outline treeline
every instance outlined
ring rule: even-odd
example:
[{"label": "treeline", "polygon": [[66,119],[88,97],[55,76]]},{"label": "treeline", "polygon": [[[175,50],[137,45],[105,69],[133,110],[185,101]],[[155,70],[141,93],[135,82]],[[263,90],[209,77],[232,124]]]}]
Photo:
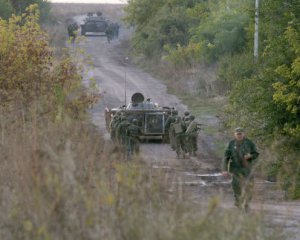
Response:
[{"label": "treeline", "polygon": [[150,58],[163,59],[168,61],[178,68],[197,66],[197,63],[218,64],[217,74],[220,82],[225,83],[228,89],[229,105],[227,112],[227,126],[244,126],[252,136],[259,140],[267,153],[263,160],[268,175],[277,177],[292,198],[300,198],[300,92],[300,2],[296,0],[262,0],[259,7],[259,55],[256,62],[253,56],[255,0],[235,0],[231,1],[209,0],[130,0],[126,9],[127,15],[126,20],[129,25],[134,26],[136,30],[132,42],[136,52]]},{"label": "treeline", "polygon": [[26,8],[33,4],[37,4],[40,12],[40,16],[39,21],[44,22],[49,19],[50,15],[49,14],[51,5],[48,1],[40,0],[0,0],[0,17],[4,19],[7,19],[13,14],[19,15],[25,12]]}]

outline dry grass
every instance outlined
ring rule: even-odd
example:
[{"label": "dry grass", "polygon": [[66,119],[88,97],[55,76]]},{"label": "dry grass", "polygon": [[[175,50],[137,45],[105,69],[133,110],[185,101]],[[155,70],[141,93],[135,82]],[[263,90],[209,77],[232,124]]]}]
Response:
[{"label": "dry grass", "polygon": [[0,239],[71,239],[111,239],[148,240],[223,239],[281,239],[275,237],[274,233],[268,233],[259,216],[253,215],[245,215],[233,210],[225,210],[219,207],[219,199],[215,198],[206,203],[193,203],[180,184],[169,185],[171,179],[165,173],[147,167],[141,159],[134,159],[129,162],[125,161],[118,149],[103,140],[87,119],[76,120],[68,118],[55,122],[46,117],[36,118],[33,110],[31,117],[24,120],[22,112],[5,115],[1,115],[1,147],[0,190],[1,194],[0,203]]},{"label": "dry grass", "polygon": [[282,239],[280,235],[266,229],[262,223],[260,216],[242,214],[237,211],[220,209],[217,198],[213,199],[208,203],[195,204],[184,191],[181,184],[174,185],[171,192],[168,176],[163,172],[155,172],[144,164],[141,159],[135,159],[127,163],[118,149],[103,140],[101,136],[86,117],[76,118],[66,117],[55,121],[47,115],[37,116],[34,106],[26,114],[21,110],[8,113],[6,109],[0,109],[0,194],[0,239],[10,240],[27,239],[85,239],[109,239],[148,240],[225,239],[241,240],[248,239]]}]

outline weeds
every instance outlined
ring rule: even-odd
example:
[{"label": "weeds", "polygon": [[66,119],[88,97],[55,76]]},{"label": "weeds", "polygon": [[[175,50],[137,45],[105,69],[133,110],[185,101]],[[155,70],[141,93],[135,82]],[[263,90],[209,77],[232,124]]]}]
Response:
[{"label": "weeds", "polygon": [[[77,114],[69,110],[70,105],[59,105],[59,93],[54,91],[58,96],[51,96],[58,101],[49,101],[48,105],[52,103],[55,109],[60,106],[63,117],[53,117],[53,112],[42,114],[45,102],[34,102],[25,109],[21,108],[13,109],[13,105],[1,107],[0,112],[0,162],[1,166],[0,171],[0,239],[66,239],[105,239],[152,240],[161,239],[165,240],[202,239],[281,239],[281,236],[269,231],[263,225],[259,216],[245,215],[233,210],[225,210],[220,207],[218,198],[213,198],[207,203],[195,204],[183,190],[180,183],[174,186],[171,191],[167,176],[162,172],[157,172],[147,167],[140,158],[127,162],[122,158],[122,154],[116,150],[109,142],[105,142],[102,137],[89,121],[85,113],[84,107],[76,108]],[[62,66],[61,71],[70,69]],[[58,74],[61,78],[65,76]]]}]

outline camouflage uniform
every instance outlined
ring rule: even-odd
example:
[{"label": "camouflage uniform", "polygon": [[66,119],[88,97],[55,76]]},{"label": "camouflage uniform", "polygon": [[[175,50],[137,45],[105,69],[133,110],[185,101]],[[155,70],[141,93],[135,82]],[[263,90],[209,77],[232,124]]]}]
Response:
[{"label": "camouflage uniform", "polygon": [[133,119],[132,124],[129,125],[127,129],[127,150],[128,156],[130,156],[134,154],[138,154],[139,152],[139,136],[141,133],[141,131],[139,127],[138,128],[138,123],[137,119]]},{"label": "camouflage uniform", "polygon": [[113,29],[113,38],[118,38],[119,34],[119,24],[117,23],[112,23]]},{"label": "camouflage uniform", "polygon": [[174,111],[172,111],[170,116],[167,119],[165,123],[165,131],[168,132],[168,139],[167,139],[170,144],[172,149],[175,150],[175,142],[174,131],[173,127],[171,130],[171,124],[175,122],[176,117],[178,113],[175,109]]},{"label": "camouflage uniform", "polygon": [[177,157],[180,158],[182,152],[184,158],[185,158],[186,150],[184,143],[185,137],[185,130],[186,130],[184,125],[181,119],[181,117],[177,117],[175,122],[171,124],[171,125],[174,130],[175,135],[176,151]]},{"label": "camouflage uniform", "polygon": [[106,33],[108,43],[110,43],[111,39],[112,40],[114,32],[113,27],[113,25],[111,24],[109,24],[105,32],[105,35]]},{"label": "camouflage uniform", "polygon": [[190,116],[190,119],[191,121],[187,128],[186,133],[187,139],[187,143],[189,155],[196,156],[197,146],[197,141],[198,133],[199,127],[198,129],[198,124],[195,120],[195,118],[194,116]]},{"label": "camouflage uniform", "polygon": [[73,24],[69,24],[67,29],[68,31],[69,38],[71,38],[71,42],[73,43],[74,42],[77,35],[77,32],[76,32],[79,28],[78,24],[76,23],[71,23]]},{"label": "camouflage uniform", "polygon": [[116,139],[116,131],[117,127],[121,120],[120,115],[116,114],[113,118],[110,124],[110,132],[111,140],[115,141]]},{"label": "camouflage uniform", "polygon": [[[254,181],[253,176],[251,172],[253,166],[259,154],[254,143],[245,137],[240,143],[235,139],[230,141],[225,151],[225,154],[223,168],[224,171],[229,171],[232,175],[232,188],[234,193],[235,201],[235,205],[243,208],[247,210],[249,206],[249,202],[252,197],[252,192]],[[251,158],[249,160],[245,160],[245,156],[248,154],[251,154]],[[238,129],[235,131],[243,131],[242,129]]]},{"label": "camouflage uniform", "polygon": [[182,120],[185,124],[186,121],[189,121],[190,113],[187,111],[185,111],[183,117],[182,115]]},{"label": "camouflage uniform", "polygon": [[116,130],[116,137],[118,141],[118,143],[125,146],[127,142],[127,129],[129,125],[129,121],[128,123],[126,116],[121,116],[121,120]]}]

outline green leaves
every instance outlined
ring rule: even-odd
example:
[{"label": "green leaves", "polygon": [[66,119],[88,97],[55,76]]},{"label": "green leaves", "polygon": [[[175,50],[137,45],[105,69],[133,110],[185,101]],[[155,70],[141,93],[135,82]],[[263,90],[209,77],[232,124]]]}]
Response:
[{"label": "green leaves", "polygon": [[0,0],[0,18],[7,19],[10,17],[13,11],[13,9],[9,1],[5,0]]}]

